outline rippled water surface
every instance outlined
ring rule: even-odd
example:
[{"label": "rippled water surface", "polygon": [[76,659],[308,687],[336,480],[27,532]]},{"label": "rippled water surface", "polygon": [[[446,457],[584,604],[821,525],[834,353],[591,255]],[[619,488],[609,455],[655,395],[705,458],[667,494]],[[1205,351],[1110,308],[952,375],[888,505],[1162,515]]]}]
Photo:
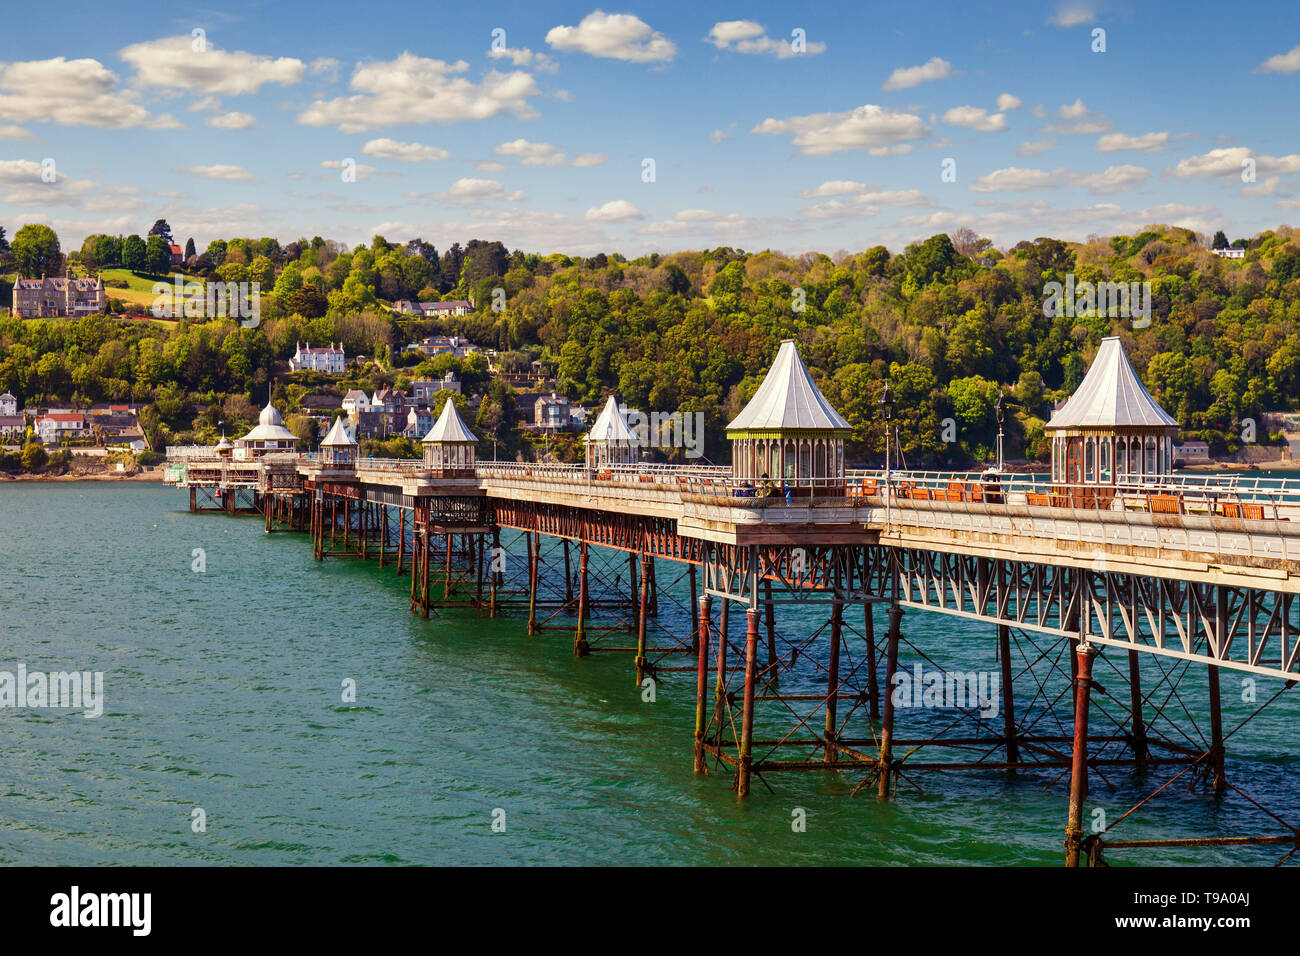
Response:
[{"label": "rippled water surface", "polygon": [[[542,863],[685,864],[1059,864],[1066,809],[1065,780],[1054,773],[932,773],[916,775],[894,803],[848,794],[859,778],[818,771],[774,776],[739,803],[722,773],[699,779],[690,772],[695,676],[665,674],[654,703],[643,703],[627,654],[571,655],[572,636],[559,630],[529,639],[518,614],[489,621],[468,610],[423,620],[407,611],[407,582],[386,568],[348,558],[314,562],[305,535],[265,535],[261,519],[188,514],[185,493],[146,484],[11,484],[0,486],[0,622],[4,625],[0,669],[104,671],[106,712],[99,720],[64,711],[0,710],[0,862],[49,864]],[[1285,697],[1229,740],[1229,779],[1293,824],[1297,705]],[[1277,832],[1280,827],[1234,795],[1222,800],[1179,781],[1122,827],[1129,838]],[[911,612],[903,619],[906,639],[940,664],[996,670],[989,627]],[[1111,769],[1094,782],[1088,806],[1115,818],[1176,771]],[[1192,741],[1208,733],[1203,671],[1191,671],[1175,693],[1158,695]],[[1114,852],[1112,863],[1273,863],[1284,850],[1170,850],[1138,857]],[[1224,673],[1224,724],[1231,730],[1258,705],[1241,701],[1241,678]],[[669,624],[687,590],[664,565],[662,615]],[[1026,714],[1042,708],[1030,685],[1016,684]],[[914,726],[939,728],[953,715],[930,711]],[[780,734],[790,723],[767,710],[762,729]],[[191,813],[206,812],[207,832],[192,833]],[[342,703],[341,686],[356,681],[357,702]],[[206,553],[206,572],[191,570],[195,547]],[[796,808],[806,812],[806,832],[791,827]],[[495,809],[504,810],[506,832],[491,829]],[[1260,703],[1279,688],[1261,679]]]}]

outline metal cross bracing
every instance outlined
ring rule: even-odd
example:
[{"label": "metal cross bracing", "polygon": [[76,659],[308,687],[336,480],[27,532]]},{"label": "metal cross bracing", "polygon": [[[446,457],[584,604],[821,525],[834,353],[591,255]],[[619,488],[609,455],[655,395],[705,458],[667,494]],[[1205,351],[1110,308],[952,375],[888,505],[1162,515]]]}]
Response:
[{"label": "metal cross bracing", "polygon": [[1090,570],[1000,558],[983,558],[910,548],[899,549],[901,606],[950,614],[1050,635],[1084,638],[1092,644],[1115,647],[1287,680],[1300,678],[1300,599],[1288,593],[1220,584],[1200,584],[1106,569],[1102,560]]},{"label": "metal cross bracing", "polygon": [[[1103,558],[1084,568],[875,543],[728,544],[682,535],[674,519],[472,495],[410,495],[393,486],[305,480],[300,494],[289,487],[251,495],[246,505],[264,513],[268,528],[310,529],[316,556],[346,555],[391,562],[411,577],[411,608],[426,617],[439,606],[469,607],[489,615],[527,609],[529,634],[573,630],[574,652],[623,651],[633,654],[636,680],[696,670],[695,768],[701,772],[726,766],[740,795],[782,771],[835,770],[847,792],[892,796],[902,787],[920,790],[923,771],[1011,771],[1050,787],[1070,778],[1066,862],[1103,862],[1102,853],[1142,847],[1285,843],[1295,837],[1287,822],[1227,781],[1223,727],[1217,696],[1220,669],[1283,679],[1290,688],[1297,671],[1300,602],[1293,595],[1233,585],[1187,582],[1107,568]],[[1285,833],[1158,841],[1084,833],[1082,815],[1090,774],[1110,791],[1121,766],[1176,775],[1110,827],[1132,820],[1174,781],[1195,781],[1264,809]],[[954,685],[971,661],[944,661],[941,645],[903,632],[904,613],[931,610],[993,627],[980,659],[1002,678],[995,699],[933,709],[894,699],[895,680],[919,666]],[[1210,714],[1186,696],[1184,678],[1209,674]],[[694,666],[674,665],[690,651]]]}]

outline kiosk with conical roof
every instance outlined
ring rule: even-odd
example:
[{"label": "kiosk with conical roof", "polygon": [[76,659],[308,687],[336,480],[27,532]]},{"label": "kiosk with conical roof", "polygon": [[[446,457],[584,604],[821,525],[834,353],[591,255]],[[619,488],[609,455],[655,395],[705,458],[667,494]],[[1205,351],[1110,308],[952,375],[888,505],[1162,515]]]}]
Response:
[{"label": "kiosk with conical roof", "polygon": [[829,403],[814,383],[792,340],[781,342],[776,359],[749,403],[727,426],[726,435],[732,442],[732,476],[740,480],[785,482],[796,489],[837,487],[844,480],[844,441],[851,429],[850,425]]},{"label": "kiosk with conical roof", "polygon": [[635,461],[639,442],[636,436],[629,428],[619,410],[615,395],[610,395],[605,406],[588,433],[584,436],[586,464],[589,469],[600,469],[615,465],[631,464]]},{"label": "kiosk with conical roof", "polygon": [[336,418],[331,428],[321,443],[321,460],[326,466],[335,468],[355,466],[358,443],[350,437],[344,425],[342,416]]},{"label": "kiosk with conical roof", "polygon": [[296,449],[297,437],[284,426],[280,413],[268,398],[268,404],[262,410],[259,416],[259,424],[235,442],[235,457],[242,459],[254,459],[273,453],[293,453]]},{"label": "kiosk with conical roof", "polygon": [[475,471],[477,436],[463,423],[452,400],[448,398],[438,419],[423,439],[425,464],[432,470],[434,478],[449,478],[474,477]]},{"label": "kiosk with conical roof", "polygon": [[1045,427],[1052,440],[1052,479],[1054,484],[1116,486],[1154,481],[1170,474],[1178,422],[1159,406],[1135,373],[1117,336],[1103,339],[1099,351],[1082,383],[1061,408],[1057,409]]}]

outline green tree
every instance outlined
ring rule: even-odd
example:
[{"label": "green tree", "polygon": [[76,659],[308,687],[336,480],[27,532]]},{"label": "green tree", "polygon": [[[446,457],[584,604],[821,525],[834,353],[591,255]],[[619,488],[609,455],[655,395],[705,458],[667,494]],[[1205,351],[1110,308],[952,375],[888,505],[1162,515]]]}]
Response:
[{"label": "green tree", "polygon": [[143,272],[147,266],[146,251],[146,244],[139,235],[133,234],[124,239],[122,251],[122,266],[134,272]]},{"label": "green tree", "polygon": [[10,251],[19,276],[29,278],[38,278],[43,275],[59,275],[63,268],[63,258],[58,237],[51,227],[41,224],[29,224],[20,228],[13,238]]},{"label": "green tree", "polygon": [[156,234],[151,234],[148,238],[146,244],[144,269],[149,275],[160,276],[168,272],[171,260],[169,246],[163,236]]}]

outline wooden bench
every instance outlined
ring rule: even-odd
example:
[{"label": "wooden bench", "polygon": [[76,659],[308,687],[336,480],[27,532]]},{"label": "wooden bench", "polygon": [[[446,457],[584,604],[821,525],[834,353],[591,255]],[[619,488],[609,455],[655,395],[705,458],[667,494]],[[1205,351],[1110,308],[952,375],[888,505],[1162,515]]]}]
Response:
[{"label": "wooden bench", "polygon": [[1157,494],[1153,493],[1149,495],[1147,500],[1149,513],[1158,514],[1179,515],[1185,513],[1182,496],[1176,495]]},{"label": "wooden bench", "polygon": [[1027,492],[1027,505],[1037,507],[1049,507],[1049,496],[1047,493]]}]

